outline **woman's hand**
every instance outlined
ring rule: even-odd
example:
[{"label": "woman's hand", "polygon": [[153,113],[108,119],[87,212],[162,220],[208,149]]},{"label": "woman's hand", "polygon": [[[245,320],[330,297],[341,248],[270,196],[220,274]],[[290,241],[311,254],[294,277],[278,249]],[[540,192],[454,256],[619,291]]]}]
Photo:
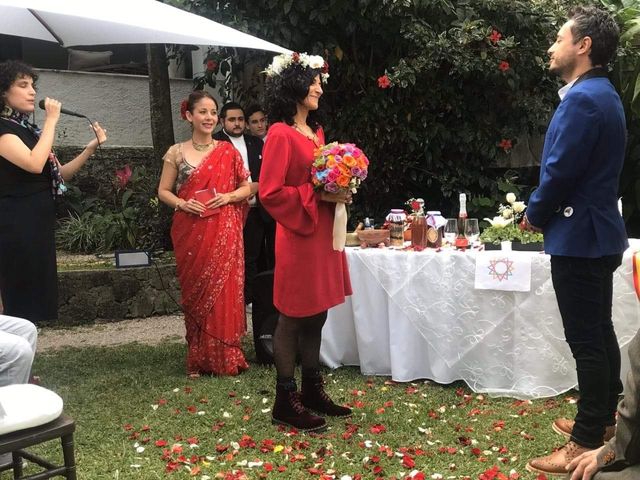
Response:
[{"label": "woman's hand", "polygon": [[236,201],[237,200],[234,194],[231,192],[229,193],[219,193],[213,198],[207,202],[206,206],[213,209],[221,207],[227,205]]},{"label": "woman's hand", "polygon": [[98,122],[94,122],[91,126],[96,138],[92,139],[87,145],[86,148],[92,152],[95,152],[99,144],[103,144],[107,139],[106,130],[101,127]]},{"label": "woman's hand", "polygon": [[347,192],[342,191],[335,193],[331,193],[324,191],[320,194],[321,201],[336,203],[352,204],[352,193],[349,191],[345,191]]},{"label": "woman's hand", "polygon": [[51,98],[47,97],[46,96],[44,105],[45,107],[46,116],[45,120],[51,120],[55,122],[59,120],[61,109],[61,102]]},{"label": "woman's hand", "polygon": [[193,198],[182,202],[178,205],[178,209],[184,212],[198,215],[206,210],[206,206]]}]

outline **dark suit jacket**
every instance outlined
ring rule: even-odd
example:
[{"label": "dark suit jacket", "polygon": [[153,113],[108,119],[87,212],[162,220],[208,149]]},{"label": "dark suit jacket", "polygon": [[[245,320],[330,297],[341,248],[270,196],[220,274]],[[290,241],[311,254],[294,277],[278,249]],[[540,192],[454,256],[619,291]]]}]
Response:
[{"label": "dark suit jacket", "polygon": [[[263,141],[257,137],[247,134],[243,135],[247,149],[249,168],[253,182],[258,182],[260,175],[262,157]],[[258,194],[256,195],[257,207],[260,211],[261,217],[264,222],[273,222],[272,218],[261,205]],[[213,138],[217,140],[231,142],[231,140],[224,130],[221,130],[214,134]]]},{"label": "dark suit jacket", "polygon": [[625,387],[625,396],[618,406],[618,410],[616,436],[609,441],[598,455],[598,465],[602,470],[594,476],[594,480],[640,480],[640,330],[629,344],[630,371],[628,375]]},{"label": "dark suit jacket", "polygon": [[541,165],[539,186],[531,195],[527,210],[527,216],[531,224],[543,229],[545,251],[552,255],[595,258],[622,253],[628,246],[624,222],[617,208],[618,185],[625,154],[626,132],[625,116],[619,96],[606,76],[595,75],[575,83],[560,103],[550,123],[545,139]]}]

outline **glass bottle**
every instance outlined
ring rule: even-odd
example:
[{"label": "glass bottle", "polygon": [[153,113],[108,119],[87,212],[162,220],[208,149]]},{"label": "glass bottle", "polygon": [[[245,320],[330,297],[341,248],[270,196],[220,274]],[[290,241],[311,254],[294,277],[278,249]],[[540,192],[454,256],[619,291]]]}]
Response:
[{"label": "glass bottle", "polygon": [[366,217],[364,220],[364,230],[369,230],[374,229],[373,223],[369,217]]},{"label": "glass bottle", "polygon": [[458,236],[455,243],[456,247],[464,248],[468,247],[468,241],[464,234],[465,230],[465,225],[467,217],[466,202],[466,193],[460,193],[459,197],[460,207],[458,217]]},{"label": "glass bottle", "polygon": [[411,223],[411,245],[414,249],[419,250],[424,249],[427,245],[427,227],[426,218],[423,214],[419,213],[413,214],[413,219]]}]

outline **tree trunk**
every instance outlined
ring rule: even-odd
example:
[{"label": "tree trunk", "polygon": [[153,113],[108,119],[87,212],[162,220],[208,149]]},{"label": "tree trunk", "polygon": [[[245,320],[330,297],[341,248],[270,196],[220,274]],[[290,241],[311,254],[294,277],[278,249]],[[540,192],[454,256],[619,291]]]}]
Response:
[{"label": "tree trunk", "polygon": [[147,55],[149,79],[150,119],[153,146],[156,159],[161,162],[162,157],[169,147],[175,143],[174,138],[169,77],[167,68],[168,62],[164,44],[147,44]]}]

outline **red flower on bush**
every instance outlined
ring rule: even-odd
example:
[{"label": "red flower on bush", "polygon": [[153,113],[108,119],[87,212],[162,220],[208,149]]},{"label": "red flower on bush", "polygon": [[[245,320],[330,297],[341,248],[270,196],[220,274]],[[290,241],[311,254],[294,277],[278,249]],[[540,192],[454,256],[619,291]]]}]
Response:
[{"label": "red flower on bush", "polygon": [[206,66],[207,70],[210,71],[216,71],[218,66],[218,62],[214,61],[216,60],[209,60],[207,61]]},{"label": "red flower on bush", "polygon": [[501,61],[498,67],[502,72],[505,72],[510,69],[510,64],[506,61],[502,60],[504,61]]},{"label": "red flower on bush", "polygon": [[498,31],[494,29],[489,37],[488,37],[491,42],[491,43],[496,44],[502,37],[502,36]]},{"label": "red flower on bush", "polygon": [[392,85],[391,84],[390,80],[386,74],[377,79],[378,85],[378,87],[384,89],[388,88]]},{"label": "red flower on bush", "polygon": [[115,172],[119,188],[124,189],[129,182],[132,174],[132,171],[129,165],[125,165],[124,169],[117,170]]},{"label": "red flower on bush", "polygon": [[501,148],[506,152],[507,152],[512,149],[512,141],[508,139],[502,139],[498,145]]}]

